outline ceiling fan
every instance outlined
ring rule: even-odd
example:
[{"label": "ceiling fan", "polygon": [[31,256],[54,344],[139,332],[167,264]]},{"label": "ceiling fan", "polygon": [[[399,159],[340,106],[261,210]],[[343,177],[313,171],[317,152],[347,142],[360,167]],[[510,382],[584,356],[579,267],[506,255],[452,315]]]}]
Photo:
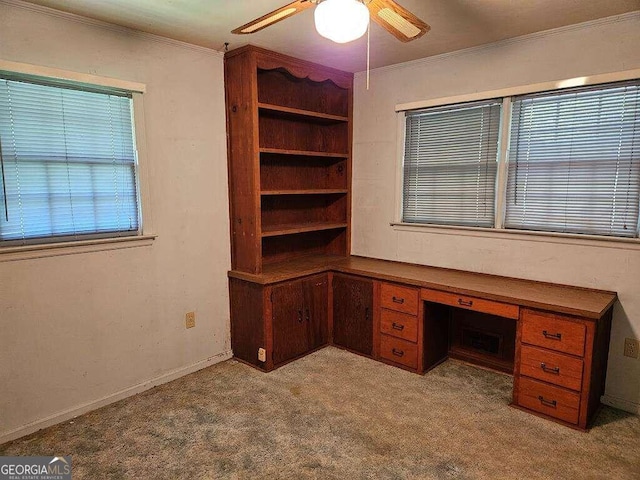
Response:
[{"label": "ceiling fan", "polygon": [[337,43],[346,43],[362,37],[367,31],[371,19],[377,23],[401,41],[408,42],[418,39],[430,30],[430,26],[413,14],[392,0],[297,0],[231,31],[235,34],[252,34],[303,11],[315,6],[315,25],[319,34]]}]

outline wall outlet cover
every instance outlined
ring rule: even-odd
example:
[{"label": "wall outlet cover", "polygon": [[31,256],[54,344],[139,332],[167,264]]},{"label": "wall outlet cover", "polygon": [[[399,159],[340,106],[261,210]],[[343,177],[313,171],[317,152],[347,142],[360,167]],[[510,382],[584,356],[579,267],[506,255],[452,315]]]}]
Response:
[{"label": "wall outlet cover", "polygon": [[195,312],[188,312],[185,317],[186,328],[188,329],[196,327]]},{"label": "wall outlet cover", "polygon": [[266,362],[266,350],[263,348],[259,348],[258,351],[258,360],[261,362]]},{"label": "wall outlet cover", "polygon": [[638,340],[631,338],[626,338],[624,345],[624,356],[637,359],[639,358],[640,343]]}]

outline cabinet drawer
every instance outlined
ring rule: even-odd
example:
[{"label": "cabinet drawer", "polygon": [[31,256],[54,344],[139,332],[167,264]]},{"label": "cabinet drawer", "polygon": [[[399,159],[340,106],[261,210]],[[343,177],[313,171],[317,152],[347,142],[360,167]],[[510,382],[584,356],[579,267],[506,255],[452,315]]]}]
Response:
[{"label": "cabinet drawer", "polygon": [[382,283],[381,288],[381,307],[413,315],[417,315],[418,311],[419,292],[416,288],[407,287],[386,283]]},{"label": "cabinet drawer", "polygon": [[521,351],[520,373],[524,375],[571,389],[579,392],[582,386],[583,360],[565,355],[525,345],[522,345]]},{"label": "cabinet drawer", "polygon": [[522,342],[578,356],[584,356],[586,330],[585,325],[562,316],[549,313],[530,310],[524,310],[522,317]]},{"label": "cabinet drawer", "polygon": [[383,359],[415,369],[417,369],[418,363],[418,358],[417,345],[413,343],[403,340],[385,335],[381,335],[381,342],[380,355]]},{"label": "cabinet drawer", "polygon": [[518,405],[545,414],[572,424],[577,424],[579,417],[580,396],[576,393],[554,386],[524,377],[521,377],[519,382]]},{"label": "cabinet drawer", "polygon": [[469,296],[465,296],[436,290],[422,289],[421,294],[421,299],[432,302],[480,312],[513,319],[519,319],[519,306],[492,301]]},{"label": "cabinet drawer", "polygon": [[381,333],[416,343],[418,339],[418,322],[416,316],[405,314],[390,310],[382,309],[380,329]]}]

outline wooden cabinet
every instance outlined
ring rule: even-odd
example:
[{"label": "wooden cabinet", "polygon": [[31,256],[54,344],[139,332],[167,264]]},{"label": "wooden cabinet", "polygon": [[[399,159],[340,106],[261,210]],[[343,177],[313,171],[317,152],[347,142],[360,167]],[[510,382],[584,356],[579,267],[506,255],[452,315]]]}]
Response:
[{"label": "wooden cabinet", "polygon": [[251,46],[247,46],[227,53],[225,57],[225,81],[227,116],[229,183],[232,256],[232,269],[253,274],[262,274],[266,265],[279,264],[310,255],[348,255],[350,246],[352,118],[353,75]]},{"label": "wooden cabinet", "polygon": [[373,356],[373,280],[354,276],[338,274],[333,274],[333,344],[361,354],[369,356]]},{"label": "wooden cabinet", "polygon": [[272,305],[273,361],[275,366],[305,354],[327,343],[328,281],[327,275],[322,275],[273,286],[270,298]]},{"label": "wooden cabinet", "polygon": [[381,282],[379,290],[380,299],[378,316],[379,320],[377,338],[379,345],[378,351],[379,359],[387,363],[405,368],[418,373],[422,373],[424,365],[424,359],[422,354],[424,342],[423,335],[422,305],[420,301],[420,290],[410,286],[385,282]]},{"label": "wooden cabinet", "polygon": [[296,281],[273,287],[271,296],[272,306],[273,350],[273,363],[277,365],[304,354],[309,348],[309,322],[305,320],[304,310],[305,308],[303,292],[301,281]]},{"label": "wooden cabinet", "polygon": [[[327,344],[328,340],[329,283],[327,273],[272,285],[263,285],[232,278],[230,280],[231,306],[232,347],[236,358],[267,371],[308,353]],[[265,350],[265,359],[260,361],[259,354],[260,348]]]},{"label": "wooden cabinet", "polygon": [[604,392],[611,323],[611,309],[600,319],[590,319],[563,315],[531,309],[522,309],[517,333],[513,404],[519,407],[585,430],[600,404],[600,397]]}]

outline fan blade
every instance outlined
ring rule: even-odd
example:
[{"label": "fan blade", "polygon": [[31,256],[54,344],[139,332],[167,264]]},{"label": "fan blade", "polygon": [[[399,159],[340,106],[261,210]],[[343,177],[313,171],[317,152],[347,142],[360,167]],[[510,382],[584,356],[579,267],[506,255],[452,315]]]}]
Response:
[{"label": "fan blade", "polygon": [[246,24],[233,30],[231,33],[236,34],[250,34],[255,33],[265,28],[300,12],[315,5],[309,0],[298,0],[291,3],[265,15]]},{"label": "fan blade", "polygon": [[430,30],[430,26],[413,14],[392,0],[372,0],[367,5],[370,11],[371,19],[377,23],[400,40],[404,42],[408,42],[420,38]]}]

